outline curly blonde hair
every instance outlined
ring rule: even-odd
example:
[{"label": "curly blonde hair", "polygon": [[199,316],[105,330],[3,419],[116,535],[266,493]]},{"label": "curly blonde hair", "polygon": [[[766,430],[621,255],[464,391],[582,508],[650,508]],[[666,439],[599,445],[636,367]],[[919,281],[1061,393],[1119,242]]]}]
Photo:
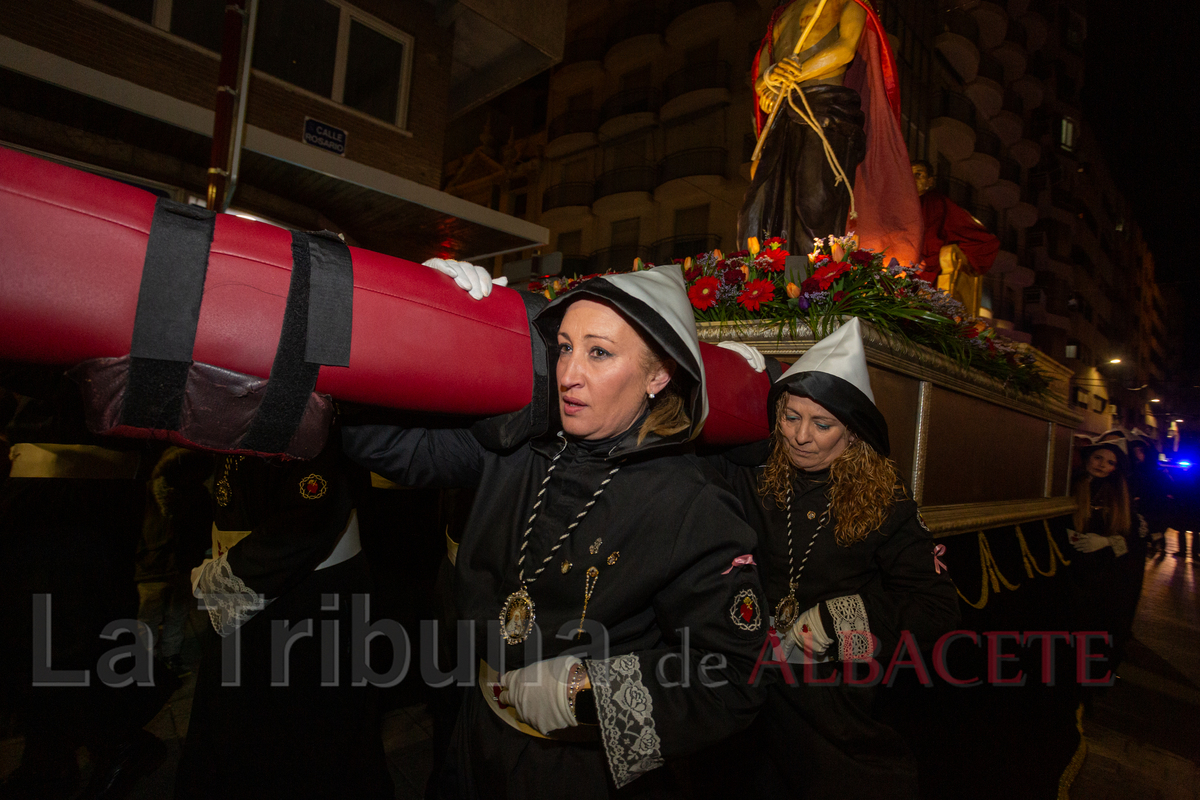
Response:
[{"label": "curly blonde hair", "polygon": [[[883,456],[859,438],[853,437],[847,447],[831,464],[827,492],[830,504],[829,509],[835,521],[835,539],[840,546],[847,546],[863,540],[886,521],[898,497],[904,497],[903,485],[895,464],[891,459]],[[760,479],[758,490],[764,499],[773,498],[779,508],[786,508],[792,499],[794,479],[803,472],[791,463],[778,421],[782,419],[788,396],[786,392],[779,399],[776,410],[776,425],[772,450]]]}]

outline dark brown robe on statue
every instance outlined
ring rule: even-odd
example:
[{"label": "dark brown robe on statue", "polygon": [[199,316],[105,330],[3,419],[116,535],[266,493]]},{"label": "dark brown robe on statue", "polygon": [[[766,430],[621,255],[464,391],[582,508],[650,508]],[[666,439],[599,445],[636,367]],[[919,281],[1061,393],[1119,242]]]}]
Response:
[{"label": "dark brown robe on statue", "polygon": [[[772,237],[782,237],[788,240],[787,250],[793,255],[811,252],[813,239],[845,234],[851,196],[844,184],[837,185],[820,137],[788,106],[777,115],[764,143],[760,161],[738,217],[738,245],[744,247],[748,237],[757,237],[760,242]],[[858,166],[866,155],[866,137],[859,93],[849,87],[817,84],[803,87],[802,91],[845,173],[853,181]]]}]

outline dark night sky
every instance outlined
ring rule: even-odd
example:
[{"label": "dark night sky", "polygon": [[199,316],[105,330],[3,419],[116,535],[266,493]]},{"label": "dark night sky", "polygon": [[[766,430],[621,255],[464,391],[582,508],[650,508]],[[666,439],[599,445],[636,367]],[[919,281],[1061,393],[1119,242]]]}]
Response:
[{"label": "dark night sky", "polygon": [[1155,254],[1158,282],[1200,281],[1195,253],[1199,250],[1194,198],[1200,171],[1200,71],[1196,63],[1200,40],[1200,5],[1172,0],[1092,0],[1088,4],[1087,73],[1085,81],[1085,117],[1104,148],[1113,178],[1133,205],[1135,217]]}]

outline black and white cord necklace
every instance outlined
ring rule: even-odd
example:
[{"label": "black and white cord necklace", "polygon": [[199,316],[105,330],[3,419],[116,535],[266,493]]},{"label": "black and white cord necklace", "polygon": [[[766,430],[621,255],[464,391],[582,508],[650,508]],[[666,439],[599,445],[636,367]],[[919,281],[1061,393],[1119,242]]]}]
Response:
[{"label": "black and white cord necklace", "polygon": [[[796,589],[805,565],[821,530],[828,523],[830,516],[830,508],[827,500],[825,509],[820,516],[820,521],[797,568],[793,555],[792,526],[792,493],[789,489],[786,515],[789,573],[789,592],[776,606],[774,617],[774,627],[776,631],[787,631],[799,616],[800,612],[796,595]],[[817,513],[811,510],[806,513],[809,520],[817,519]]]},{"label": "black and white cord necklace", "polygon": [[520,586],[517,590],[509,595],[500,611],[501,634],[507,644],[520,644],[531,634],[535,621],[536,607],[527,589],[544,570],[558,550],[582,521],[621,467],[623,462],[619,463],[608,472],[593,495],[562,534],[537,568],[527,580],[525,576],[525,561],[528,551],[529,538],[539,513],[550,479],[566,446],[552,458],[550,466],[537,494],[528,522],[528,526],[522,536],[518,565]]}]

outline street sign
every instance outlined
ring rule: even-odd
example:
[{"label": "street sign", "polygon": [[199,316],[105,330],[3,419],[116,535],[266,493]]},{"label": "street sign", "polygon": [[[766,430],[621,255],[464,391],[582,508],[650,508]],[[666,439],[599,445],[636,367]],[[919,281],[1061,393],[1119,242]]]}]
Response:
[{"label": "street sign", "polygon": [[333,126],[308,117],[305,117],[303,141],[309,144],[341,156],[345,156],[346,132]]}]

